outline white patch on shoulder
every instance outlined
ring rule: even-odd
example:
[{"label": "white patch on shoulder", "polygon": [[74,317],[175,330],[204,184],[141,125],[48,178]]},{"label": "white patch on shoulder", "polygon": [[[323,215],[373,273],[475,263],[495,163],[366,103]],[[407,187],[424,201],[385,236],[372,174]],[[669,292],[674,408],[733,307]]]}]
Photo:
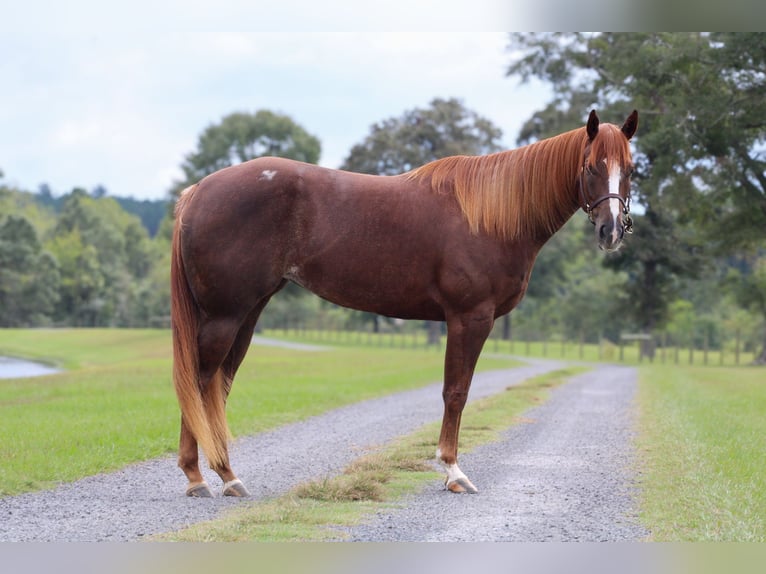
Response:
[{"label": "white patch on shoulder", "polygon": [[265,179],[269,181],[273,180],[273,178],[279,173],[275,170],[264,170],[261,175],[259,179]]}]

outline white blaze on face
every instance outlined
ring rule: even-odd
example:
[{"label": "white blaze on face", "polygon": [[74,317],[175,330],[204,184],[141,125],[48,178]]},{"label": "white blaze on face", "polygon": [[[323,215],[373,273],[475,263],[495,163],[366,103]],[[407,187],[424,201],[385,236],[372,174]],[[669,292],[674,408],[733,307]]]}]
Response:
[{"label": "white blaze on face", "polygon": [[[609,187],[609,193],[612,194],[619,195],[620,182],[621,176],[621,165],[617,162],[612,162],[608,169],[609,177],[608,183]],[[612,238],[612,242],[616,244],[619,240],[618,225],[618,218],[621,212],[621,203],[619,199],[610,196],[609,200],[610,212],[613,219]]]}]

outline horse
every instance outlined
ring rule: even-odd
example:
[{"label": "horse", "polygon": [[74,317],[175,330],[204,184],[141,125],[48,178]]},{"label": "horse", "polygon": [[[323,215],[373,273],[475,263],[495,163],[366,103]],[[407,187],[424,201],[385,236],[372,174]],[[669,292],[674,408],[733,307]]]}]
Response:
[{"label": "horse", "polygon": [[437,160],[397,176],[376,176],[335,170],[277,157],[262,157],[217,171],[185,189],[176,203],[171,258],[171,317],[173,345],[173,381],[181,412],[178,464],[188,478],[187,496],[212,497],[212,491],[199,470],[199,448],[223,483],[223,496],[249,496],[248,490],[230,467],[225,406],[236,373],[248,350],[257,321],[271,297],[291,281],[340,306],[397,318],[447,322],[447,337],[442,398],[444,407],[436,457],[446,471],[446,491],[476,493],[478,489],[458,467],[458,431],[477,360],[496,319],[512,310],[525,294],[536,256],[548,239],[581,208],[594,225],[598,246],[607,252],[617,249],[632,225],[629,212],[630,178],[633,167],[629,142],[639,124],[636,110],[620,126],[601,122],[593,109],[585,126],[519,148],[483,156],[455,156]]}]

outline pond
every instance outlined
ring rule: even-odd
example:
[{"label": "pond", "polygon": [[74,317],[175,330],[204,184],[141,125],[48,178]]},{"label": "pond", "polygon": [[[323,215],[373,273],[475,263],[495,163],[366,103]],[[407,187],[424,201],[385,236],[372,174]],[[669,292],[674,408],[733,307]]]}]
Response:
[{"label": "pond", "polygon": [[0,379],[9,378],[17,378],[32,377],[58,373],[60,369],[47,365],[21,359],[6,357],[0,357]]}]

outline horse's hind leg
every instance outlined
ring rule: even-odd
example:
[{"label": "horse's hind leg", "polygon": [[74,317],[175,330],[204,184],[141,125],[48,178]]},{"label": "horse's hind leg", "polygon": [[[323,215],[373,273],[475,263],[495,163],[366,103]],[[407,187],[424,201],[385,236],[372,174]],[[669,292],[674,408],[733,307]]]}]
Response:
[{"label": "horse's hind leg", "polygon": [[[232,386],[233,380],[239,367],[244,359],[251,344],[253,332],[261,313],[270,299],[271,294],[261,300],[251,311],[239,327],[229,350],[215,375],[222,384],[222,400],[224,408]],[[221,446],[225,453],[225,457],[221,464],[211,467],[220,476],[224,484],[222,493],[226,496],[244,497],[249,496],[249,492],[240,479],[236,477],[230,465],[226,440]],[[284,284],[283,280],[275,290],[276,293]]]},{"label": "horse's hind leg", "polygon": [[200,471],[199,467],[198,452],[198,444],[182,416],[180,436],[178,465],[186,475],[189,482],[186,492],[187,496],[206,498],[213,497],[212,492]]},{"label": "horse's hind leg", "polygon": [[448,330],[447,347],[445,359],[445,378],[443,392],[444,414],[437,454],[438,458],[447,470],[446,487],[449,491],[476,493],[477,489],[460,469],[457,464],[458,438],[462,412],[466,402],[474,370],[483,345],[493,326],[493,315],[489,312],[476,311],[472,313],[452,317],[447,320]]},{"label": "horse's hind leg", "polygon": [[[261,312],[268,301],[268,297],[254,309],[240,328],[233,344],[221,368],[226,384],[224,388],[224,402],[227,398],[236,372],[244,359],[251,344],[254,329]],[[234,474],[229,465],[227,456],[227,465],[214,469],[224,482],[223,495],[228,496],[246,497],[250,495],[244,484]]]},{"label": "horse's hind leg", "polygon": [[[241,321],[227,318],[205,320],[199,327],[198,340],[199,362],[199,384],[207,416],[214,438],[224,454],[222,465],[227,470],[229,466],[226,445],[228,438],[228,430],[225,419],[225,399],[231,384],[226,378],[221,370],[221,366],[226,358],[238,334]],[[189,482],[187,489],[187,496],[210,497],[212,494],[199,469],[198,444],[182,417],[178,465],[185,473]]]}]

